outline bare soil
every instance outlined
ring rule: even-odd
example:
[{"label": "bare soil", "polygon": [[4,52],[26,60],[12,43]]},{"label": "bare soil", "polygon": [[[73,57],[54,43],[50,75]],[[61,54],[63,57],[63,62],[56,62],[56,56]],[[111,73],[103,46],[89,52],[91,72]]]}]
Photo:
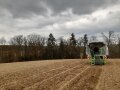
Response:
[{"label": "bare soil", "polygon": [[107,60],[107,64],[105,65],[89,65],[89,61],[87,60],[73,59],[75,60],[69,59],[71,60],[62,60],[40,61],[24,62],[12,63],[0,64],[0,90],[120,90],[120,61],[119,59],[111,60]]}]

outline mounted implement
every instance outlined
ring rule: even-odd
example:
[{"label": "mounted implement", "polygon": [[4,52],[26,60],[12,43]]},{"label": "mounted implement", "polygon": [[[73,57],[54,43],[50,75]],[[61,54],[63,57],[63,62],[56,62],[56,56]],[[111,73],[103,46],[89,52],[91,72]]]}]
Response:
[{"label": "mounted implement", "polygon": [[90,58],[90,64],[95,65],[104,65],[106,63],[106,59],[108,55],[108,49],[107,45],[103,42],[95,41],[91,42],[86,46],[86,53],[89,60]]}]

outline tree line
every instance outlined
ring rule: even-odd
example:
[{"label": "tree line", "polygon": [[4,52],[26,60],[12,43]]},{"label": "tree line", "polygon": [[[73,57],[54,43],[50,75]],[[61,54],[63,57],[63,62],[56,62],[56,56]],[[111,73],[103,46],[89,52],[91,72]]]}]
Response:
[{"label": "tree line", "polygon": [[[77,39],[76,38],[74,33],[71,34],[69,39],[66,39],[68,40],[62,38],[56,39],[52,33],[50,33],[48,38],[46,38],[40,35],[36,34],[31,34],[27,36],[19,35],[13,37],[7,42],[3,36],[0,40],[0,62],[13,62],[24,61],[41,60],[58,59],[73,59],[86,58],[86,46],[89,40],[87,34]],[[120,58],[120,39],[119,34],[117,37],[113,37],[116,36],[114,32],[109,30],[108,35],[107,35],[103,33],[102,32],[102,36],[107,44],[109,48],[110,56],[108,57],[113,58]],[[96,37],[91,37],[94,38]]]}]

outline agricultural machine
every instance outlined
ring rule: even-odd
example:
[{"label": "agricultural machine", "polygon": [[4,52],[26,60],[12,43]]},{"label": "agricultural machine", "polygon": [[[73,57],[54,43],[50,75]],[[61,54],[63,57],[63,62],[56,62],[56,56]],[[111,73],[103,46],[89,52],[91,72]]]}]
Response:
[{"label": "agricultural machine", "polygon": [[103,42],[95,41],[93,41],[89,43],[88,44],[86,47],[86,52],[87,56],[90,61],[90,64],[93,65],[102,65],[106,64],[106,60],[108,55],[109,54],[107,45]]}]

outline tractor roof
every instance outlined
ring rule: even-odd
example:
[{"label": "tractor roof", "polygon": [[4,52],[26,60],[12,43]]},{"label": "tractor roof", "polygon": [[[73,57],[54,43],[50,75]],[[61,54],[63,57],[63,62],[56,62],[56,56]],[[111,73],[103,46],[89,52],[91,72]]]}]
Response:
[{"label": "tractor roof", "polygon": [[101,47],[107,45],[103,42],[91,42],[88,44],[91,48],[93,46],[97,46]]}]

